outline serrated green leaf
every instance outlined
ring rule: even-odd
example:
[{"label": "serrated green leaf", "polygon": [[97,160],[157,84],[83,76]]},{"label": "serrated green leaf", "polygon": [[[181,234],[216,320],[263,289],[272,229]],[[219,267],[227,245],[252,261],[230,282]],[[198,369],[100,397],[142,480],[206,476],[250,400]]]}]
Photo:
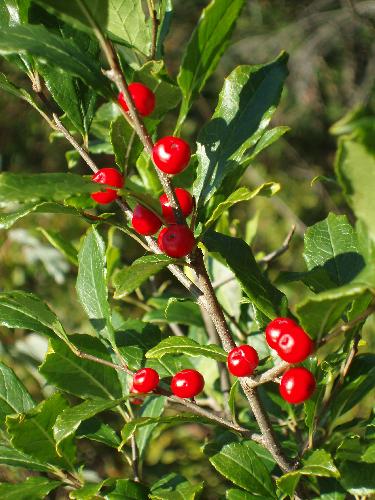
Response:
[{"label": "serrated green leaf", "polygon": [[203,483],[199,483],[194,485],[189,482],[183,477],[174,473],[168,474],[170,475],[165,476],[155,483],[151,488],[151,492],[148,497],[152,500],[195,500],[203,488]]},{"label": "serrated green leaf", "polygon": [[67,239],[60,235],[60,233],[42,228],[37,228],[49,242],[52,246],[61,252],[67,259],[72,265],[78,266],[78,262],[77,251],[76,249]]},{"label": "serrated green leaf", "polygon": [[136,260],[128,267],[123,269],[116,274],[113,279],[113,283],[115,287],[115,293],[114,297],[118,299],[123,297],[134,291],[136,289],[146,280],[174,262],[174,260],[167,256],[162,254],[157,254],[153,255],[147,255]]},{"label": "serrated green leaf", "polygon": [[189,338],[185,337],[168,337],[160,342],[159,344],[146,353],[146,358],[150,359],[151,358],[159,359],[168,354],[186,354],[190,356],[202,356],[219,361],[226,362],[227,358],[227,353],[220,347],[216,345],[201,345]]},{"label": "serrated green leaf", "polygon": [[53,435],[53,429],[57,416],[68,407],[67,401],[59,394],[55,394],[25,414],[19,414],[15,416],[8,416],[6,421],[8,433],[11,437],[12,445],[19,450],[35,458],[43,463],[47,463],[72,470],[75,459],[75,449],[72,439],[66,440],[57,454],[56,445]]},{"label": "serrated green leaf", "polygon": [[240,66],[233,71],[225,81],[223,89],[220,94],[218,105],[211,120],[202,130],[198,138],[197,155],[198,160],[197,175],[193,188],[193,192],[199,207],[207,203],[214,194],[222,187],[222,194],[228,196],[234,189],[247,166],[241,166],[241,162],[247,152],[261,137],[269,122],[279,100],[283,84],[287,74],[286,67],[287,57],[284,52],[280,57],[270,64],[262,66]]},{"label": "serrated green leaf", "polygon": [[[63,390],[82,398],[105,399],[119,399],[122,395],[121,387],[116,370],[89,360],[82,359],[76,356],[67,346],[57,339],[51,339],[49,345],[46,357],[40,368],[40,371],[50,383]],[[112,361],[107,349],[99,339],[86,335],[81,334],[69,336],[77,349],[90,354],[107,361]]]},{"label": "serrated green leaf", "polygon": [[192,35],[184,54],[179,74],[177,80],[183,94],[183,100],[177,126],[177,130],[181,127],[196,95],[201,91],[208,79],[215,69],[222,55],[227,47],[236,21],[244,4],[244,0],[234,0],[230,2],[226,0],[213,0],[202,12],[200,19],[196,28]]},{"label": "serrated green leaf", "polygon": [[7,483],[0,483],[0,497],[9,500],[41,500],[45,499],[49,492],[57,488],[61,483],[58,481],[53,481],[49,479],[41,477],[28,477],[24,482],[15,484]]},{"label": "serrated green leaf", "polygon": [[49,472],[53,469],[49,464],[43,463],[28,455],[16,449],[9,446],[0,445],[0,463],[4,465],[9,465],[13,467],[17,467],[44,472]]},{"label": "serrated green leaf", "polygon": [[0,362],[0,423],[4,422],[6,416],[10,414],[19,413],[24,413],[30,410],[35,405],[30,395],[24,386],[11,369],[4,364]]},{"label": "serrated green leaf", "polygon": [[253,255],[250,247],[241,239],[228,236],[212,231],[208,231],[203,238],[203,242],[209,252],[218,253],[225,261],[237,278],[242,288],[249,298],[252,303],[265,315],[270,319],[272,319],[283,314],[282,312],[286,306],[286,298],[281,292],[272,285],[261,271]]}]

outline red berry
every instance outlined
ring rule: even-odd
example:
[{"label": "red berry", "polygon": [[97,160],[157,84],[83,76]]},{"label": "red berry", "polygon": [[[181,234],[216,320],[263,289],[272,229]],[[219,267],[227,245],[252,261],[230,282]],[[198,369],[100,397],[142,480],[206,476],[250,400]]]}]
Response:
[{"label": "red berry", "polygon": [[177,174],[184,170],[189,163],[191,154],[189,144],[185,141],[177,137],[171,136],[166,136],[155,143],[152,154],[155,165],[162,171],[168,174]]},{"label": "red berry", "polygon": [[[128,88],[131,97],[139,114],[143,116],[147,116],[151,114],[155,107],[155,94],[145,85],[141,83],[135,82],[129,85]],[[128,106],[122,93],[118,94],[118,101],[121,106],[125,111],[129,110]]]},{"label": "red berry", "polygon": [[179,372],[172,378],[171,387],[172,393],[177,396],[181,398],[191,398],[195,396],[200,393],[203,389],[205,384],[203,376],[197,371],[192,369],[186,369]]},{"label": "red berry", "polygon": [[295,325],[294,328],[289,329],[288,332],[283,333],[279,336],[276,349],[281,359],[290,363],[298,363],[303,361],[312,353],[314,346],[313,342],[303,329]]},{"label": "red berry", "polygon": [[270,322],[267,326],[265,332],[267,342],[270,347],[277,350],[278,339],[282,333],[285,333],[291,328],[298,326],[293,320],[289,318],[279,317]]},{"label": "red berry", "polygon": [[[105,184],[119,188],[122,188],[124,184],[124,179],[120,172],[113,168],[102,168],[95,173],[92,177],[93,182],[101,184]],[[113,201],[117,198],[117,191],[112,189],[108,188],[105,191],[92,193],[91,196],[97,203],[102,204],[107,204]]]},{"label": "red berry", "polygon": [[285,372],[281,379],[280,388],[280,393],[283,399],[290,403],[295,404],[301,403],[310,398],[314,391],[316,386],[316,382],[312,373],[304,367],[297,367],[296,368],[292,368]]},{"label": "red berry", "polygon": [[[135,405],[139,405],[143,403],[143,400],[139,398],[132,398],[131,397],[130,402]],[[142,392],[135,389],[134,390],[133,384],[130,389],[130,393],[135,394]]]},{"label": "red berry", "polygon": [[160,228],[162,224],[161,220],[151,211],[145,207],[141,205],[137,205],[133,212],[132,223],[133,227],[139,234],[146,235],[152,235],[156,233]]},{"label": "red berry", "polygon": [[251,376],[253,372],[259,364],[259,360],[258,355],[255,349],[248,345],[242,345],[231,350],[228,356],[227,360],[228,368],[231,374],[235,376],[240,377]]},{"label": "red berry", "polygon": [[[181,209],[182,213],[184,217],[188,217],[191,213],[193,208],[193,201],[192,197],[189,192],[182,188],[176,188],[175,193]],[[167,223],[170,224],[176,223],[175,217],[168,198],[165,193],[159,197],[160,201],[163,215]]]},{"label": "red berry", "polygon": [[175,258],[181,258],[189,254],[192,250],[195,244],[195,239],[193,233],[187,226],[174,224],[164,229],[161,232],[158,238],[158,244],[160,249],[169,256]]},{"label": "red berry", "polygon": [[133,379],[133,391],[136,391],[144,393],[150,392],[154,390],[157,386],[159,382],[159,375],[154,369],[150,368],[144,368],[139,370],[134,374]]}]

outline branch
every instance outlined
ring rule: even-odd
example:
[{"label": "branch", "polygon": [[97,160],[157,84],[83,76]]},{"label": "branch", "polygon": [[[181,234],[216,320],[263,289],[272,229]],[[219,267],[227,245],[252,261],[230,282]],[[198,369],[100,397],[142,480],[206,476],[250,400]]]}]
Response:
[{"label": "branch", "polygon": [[151,51],[150,60],[154,60],[156,55],[157,38],[159,21],[157,17],[157,13],[155,7],[154,0],[147,0],[150,18],[152,22],[152,44]]},{"label": "branch", "polygon": [[285,253],[289,248],[290,243],[296,229],[296,225],[293,225],[287,236],[284,241],[280,248],[268,254],[261,259],[258,263],[261,264],[268,264],[270,263],[277,258]]}]

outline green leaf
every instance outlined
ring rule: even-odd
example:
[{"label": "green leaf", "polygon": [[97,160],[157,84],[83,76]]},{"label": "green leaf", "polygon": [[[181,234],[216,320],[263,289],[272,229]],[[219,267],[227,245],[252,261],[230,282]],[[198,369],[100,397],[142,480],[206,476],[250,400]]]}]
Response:
[{"label": "green leaf", "polygon": [[17,413],[25,413],[35,405],[30,395],[24,386],[11,369],[4,364],[0,362],[0,422],[4,422],[7,415]]},{"label": "green leaf", "polygon": [[343,137],[339,142],[339,146],[335,162],[336,173],[339,181],[343,189],[346,199],[353,210],[357,218],[365,223],[373,239],[375,239],[375,233],[373,221],[373,215],[375,211],[375,202],[373,194],[375,187],[375,156],[365,145]]},{"label": "green leaf", "polygon": [[178,121],[177,128],[181,127],[196,95],[202,90],[207,80],[214,71],[221,57],[228,45],[236,21],[244,4],[244,0],[234,0],[230,2],[226,0],[213,0],[202,12],[200,19],[197,26],[192,35],[184,54],[179,74],[177,80],[183,94],[183,100]]},{"label": "green leaf", "polygon": [[66,400],[59,394],[55,394],[25,414],[19,414],[15,416],[8,416],[6,421],[8,433],[10,434],[12,445],[19,450],[35,458],[43,463],[47,463],[72,470],[75,457],[75,449],[72,439],[66,440],[64,444],[60,449],[58,454],[56,450],[56,444],[53,435],[53,429],[57,416],[68,407]]},{"label": "green leaf", "polygon": [[54,333],[65,342],[71,344],[67,336],[63,327],[56,316],[48,306],[37,297],[35,295],[21,291],[13,291],[0,293],[0,324],[12,328],[21,328],[41,333],[53,338]]},{"label": "green leaf", "polygon": [[135,482],[129,479],[118,479],[113,490],[108,493],[105,498],[109,500],[143,500],[148,498],[148,494],[149,490],[145,485]]},{"label": "green leaf", "polygon": [[114,297],[118,299],[123,297],[129,294],[139,287],[141,284],[152,276],[174,262],[174,260],[167,256],[162,254],[156,254],[154,255],[147,255],[136,260],[128,267],[123,269],[116,274],[113,279],[113,283],[115,287],[115,293]]},{"label": "green leaf", "polygon": [[275,487],[272,481],[268,470],[262,460],[246,442],[241,443],[231,443],[224,446],[221,450],[210,457],[209,460],[216,470],[230,481],[252,493],[272,499],[276,498],[275,491]]},{"label": "green leaf", "polygon": [[253,495],[243,490],[235,489],[230,489],[226,491],[226,499],[229,500],[267,500],[268,498],[269,497],[264,497],[257,495]]},{"label": "green leaf", "polygon": [[99,482],[101,483],[87,483],[81,488],[71,491],[68,497],[73,500],[92,500],[98,497],[98,495],[102,487],[110,481],[113,480],[109,479]]},{"label": "green leaf", "polygon": [[[147,398],[141,409],[141,417],[159,417],[164,412],[164,408],[166,400],[166,398],[162,396],[152,396]],[[139,451],[141,459],[144,455],[151,437],[153,430],[157,425],[156,423],[144,427],[139,430],[136,437],[136,441]]]},{"label": "green leaf", "polygon": [[173,15],[173,5],[172,0],[161,0],[160,5],[160,12],[159,14],[160,24],[158,32],[156,51],[156,59],[163,59],[164,49],[163,45],[166,37],[167,37],[170,27]]},{"label": "green leaf", "polygon": [[97,442],[102,443],[110,447],[117,449],[120,445],[121,441],[116,433],[113,428],[94,417],[90,419],[83,421],[76,432],[75,436],[79,439],[85,438]]},{"label": "green leaf", "polygon": [[280,184],[271,182],[265,183],[259,186],[254,190],[250,191],[248,188],[244,187],[239,188],[231,194],[228,198],[217,205],[212,214],[205,224],[205,230],[216,221],[223,213],[234,205],[238,203],[243,201],[247,201],[253,198],[258,195],[265,196],[272,196],[280,190]]},{"label": "green leaf", "polygon": [[99,61],[91,57],[80,49],[73,41],[61,37],[48,31],[43,25],[26,25],[13,27],[6,29],[1,29],[0,34],[0,54],[25,53],[30,54],[37,58],[40,64],[48,64],[60,69],[60,71],[65,72],[80,78],[89,86],[96,90],[105,97],[112,97],[112,91],[109,82],[101,72]]},{"label": "green leaf", "polygon": [[242,288],[249,298],[252,303],[265,315],[270,319],[280,316],[285,307],[285,296],[271,284],[261,271],[255,260],[250,247],[241,239],[228,236],[212,231],[208,231],[203,238],[203,242],[209,252],[218,253],[234,273]]},{"label": "green leaf", "polygon": [[18,467],[44,472],[50,472],[52,467],[45,463],[43,463],[28,455],[14,448],[4,445],[0,445],[0,463],[4,465],[9,465],[13,467]]},{"label": "green leaf", "polygon": [[195,500],[203,488],[203,483],[200,483],[193,485],[183,477],[174,473],[168,475],[163,477],[152,486],[149,498],[152,500]]},{"label": "green leaf", "polygon": [[106,276],[106,267],[105,246],[104,242],[95,227],[91,227],[88,231],[82,243],[78,256],[79,266],[76,287],[79,298],[93,326],[98,333],[109,339],[112,344],[114,344],[114,339],[113,328],[111,324],[111,313],[108,301],[108,294]]},{"label": "green leaf", "polygon": [[[149,21],[146,22],[141,2],[135,2],[132,0],[93,0],[84,3],[91,15],[101,27],[115,41],[135,48],[146,55],[148,55],[151,47],[151,27]],[[81,0],[67,2],[64,0],[35,0],[48,10],[79,29],[91,32],[92,29],[90,24],[80,7]]]},{"label": "green leaf", "polygon": [[[122,395],[119,379],[116,370],[89,360],[82,359],[76,356],[67,346],[57,339],[51,339],[49,345],[46,357],[39,370],[46,378],[50,383],[63,390],[82,398],[105,399],[119,399]],[[97,338],[81,334],[79,335],[73,335],[70,337],[77,349],[107,361],[112,361],[111,357],[103,343]]]},{"label": "green leaf", "polygon": [[59,452],[61,443],[66,439],[74,434],[82,422],[91,418],[97,414],[114,407],[121,403],[122,400],[87,400],[80,404],[66,409],[56,419],[53,430],[57,451]]},{"label": "green leaf", "polygon": [[78,262],[77,251],[70,241],[65,238],[58,232],[41,228],[37,228],[49,242],[52,246],[61,252],[67,259],[72,265],[78,266]]},{"label": "green leaf", "polygon": [[248,166],[256,157],[259,154],[265,149],[271,145],[275,142],[286,133],[291,129],[285,126],[279,126],[281,127],[276,127],[272,129],[265,131],[259,140],[255,145],[250,155],[246,157],[242,164],[244,166]]},{"label": "green leaf", "polygon": [[270,64],[262,66],[240,66],[233,71],[225,81],[223,89],[219,97],[219,103],[211,120],[202,130],[198,138],[197,154],[198,162],[197,175],[193,188],[193,192],[199,207],[207,203],[216,191],[223,187],[223,195],[230,195],[248,165],[241,166],[241,162],[248,149],[255,144],[262,135],[269,122],[279,100],[283,84],[287,74],[287,57],[284,52],[280,57]]},{"label": "green leaf", "polygon": [[2,173],[0,176],[0,202],[6,202],[15,201],[24,202],[36,200],[57,201],[64,200],[74,195],[94,192],[99,189],[91,180],[79,175],[68,173],[17,174],[13,173]]},{"label": "green leaf", "polygon": [[9,500],[40,500],[45,499],[49,492],[57,488],[61,483],[58,481],[53,481],[49,479],[41,477],[28,477],[24,482],[15,484],[7,483],[0,483],[0,497]]},{"label": "green leaf", "polygon": [[344,463],[340,469],[342,486],[353,495],[360,496],[371,495],[375,493],[375,483],[374,468],[373,464],[364,464],[356,462],[348,462],[350,461]]},{"label": "green leaf", "polygon": [[143,320],[147,322],[164,323],[176,323],[202,327],[204,327],[204,325],[199,307],[196,303],[187,299],[174,298],[174,297],[167,299],[160,297],[153,297],[147,302],[150,306],[156,308],[153,310],[148,312],[143,316]]},{"label": "green leaf", "polygon": [[25,101],[29,104],[35,109],[39,112],[41,112],[41,108],[34,98],[24,89],[18,87],[8,80],[6,76],[2,73],[0,73],[0,89],[5,91],[16,97],[17,97]]},{"label": "green leaf", "polygon": [[160,342],[159,344],[146,353],[146,358],[154,358],[159,359],[168,354],[186,354],[190,356],[202,356],[219,361],[226,362],[227,358],[227,353],[220,347],[216,345],[201,345],[189,338],[185,337],[168,337]]},{"label": "green leaf", "polygon": [[330,213],[326,219],[308,228],[305,234],[304,241],[304,257],[309,271],[322,268],[326,271],[330,278],[337,286],[344,285],[352,281],[359,273],[363,268],[365,264],[363,257],[359,254],[357,237],[353,228],[348,221],[346,215],[337,215]]}]

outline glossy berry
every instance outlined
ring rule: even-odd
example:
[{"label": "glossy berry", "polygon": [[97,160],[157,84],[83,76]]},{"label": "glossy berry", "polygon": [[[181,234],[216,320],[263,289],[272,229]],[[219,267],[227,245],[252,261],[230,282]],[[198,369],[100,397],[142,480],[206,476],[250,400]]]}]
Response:
[{"label": "glossy berry", "polygon": [[[124,184],[124,179],[120,172],[113,168],[102,168],[95,173],[92,177],[93,182],[101,184],[105,184],[119,188],[122,188]],[[91,196],[97,203],[102,204],[107,204],[113,201],[117,198],[117,191],[112,189],[108,188],[105,191],[92,193]]]},{"label": "glossy berry", "polygon": [[171,389],[173,394],[181,398],[191,398],[195,396],[200,393],[203,389],[205,384],[203,376],[197,371],[192,369],[186,369],[177,373],[173,378],[171,384]]},{"label": "glossy berry", "polygon": [[[191,213],[193,208],[193,201],[192,197],[189,192],[182,188],[176,188],[175,191],[176,197],[179,203],[182,213],[184,217],[188,217]],[[168,198],[165,193],[159,197],[160,201],[163,215],[167,223],[170,224],[176,223],[176,220]]]},{"label": "glossy berry", "polygon": [[189,144],[185,141],[177,137],[171,136],[166,136],[156,142],[153,148],[152,154],[155,165],[162,171],[165,173],[174,175],[179,173],[185,169],[190,160],[191,153]]},{"label": "glossy berry", "polygon": [[314,346],[313,342],[303,329],[298,326],[289,329],[287,333],[283,333],[279,336],[276,349],[281,359],[290,363],[298,363],[304,361],[313,351]]},{"label": "glossy berry", "polygon": [[161,220],[151,211],[145,207],[141,205],[137,205],[133,211],[132,224],[133,228],[140,234],[145,235],[152,235],[156,233],[160,228],[162,224]]},{"label": "glossy berry", "polygon": [[287,332],[291,328],[298,326],[296,322],[289,318],[282,317],[278,317],[269,323],[266,328],[265,333],[267,342],[270,347],[277,350],[277,346],[278,340],[281,334]]},{"label": "glossy berry", "polygon": [[255,349],[248,345],[242,345],[231,350],[228,356],[227,361],[228,368],[231,374],[235,376],[240,377],[251,376],[254,371],[259,364],[259,360],[258,355]]},{"label": "glossy berry", "polygon": [[311,397],[316,387],[316,382],[312,373],[304,367],[297,367],[296,368],[292,368],[285,372],[281,379],[280,388],[280,393],[283,399],[290,403],[295,404],[301,403]]},{"label": "glossy berry", "polygon": [[[154,110],[155,106],[155,94],[145,85],[141,83],[136,82],[129,84],[128,88],[130,95],[139,114],[143,116],[147,116],[151,114]],[[129,111],[128,106],[122,93],[118,94],[118,101],[121,106],[125,111]]]},{"label": "glossy berry", "polygon": [[133,391],[136,391],[144,393],[150,392],[154,390],[157,386],[159,382],[159,375],[154,369],[150,368],[144,368],[139,370],[134,374],[133,379]]},{"label": "glossy berry", "polygon": [[193,233],[187,226],[174,224],[165,229],[159,234],[158,241],[159,248],[167,255],[174,258],[180,258],[184,257],[190,253],[195,245],[195,239]]},{"label": "glossy berry", "polygon": [[[143,402],[143,400],[139,398],[130,398],[131,405],[132,404],[137,405],[141,405]],[[142,392],[137,390],[132,386],[131,386],[130,391],[131,394],[136,394]]]}]

